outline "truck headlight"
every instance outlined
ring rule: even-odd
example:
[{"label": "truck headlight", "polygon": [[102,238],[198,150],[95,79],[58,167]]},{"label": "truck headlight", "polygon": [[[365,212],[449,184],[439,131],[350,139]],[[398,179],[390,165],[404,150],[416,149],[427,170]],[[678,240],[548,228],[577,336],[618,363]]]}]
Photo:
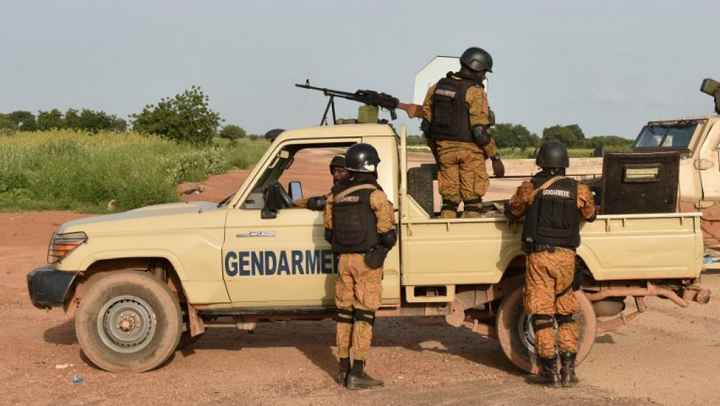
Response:
[{"label": "truck headlight", "polygon": [[73,233],[53,234],[53,236],[48,249],[48,256],[47,261],[50,265],[59,262],[78,247],[87,241],[88,237],[84,232],[71,232]]}]

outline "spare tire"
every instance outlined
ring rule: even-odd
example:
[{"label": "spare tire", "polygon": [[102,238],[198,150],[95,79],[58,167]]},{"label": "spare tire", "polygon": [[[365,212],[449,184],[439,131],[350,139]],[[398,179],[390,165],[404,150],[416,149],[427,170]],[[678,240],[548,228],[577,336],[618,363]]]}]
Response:
[{"label": "spare tire", "polygon": [[408,193],[427,213],[431,218],[434,214],[434,203],[433,182],[436,177],[437,172],[437,168],[435,164],[423,164],[418,167],[408,169],[407,176],[407,189]]}]

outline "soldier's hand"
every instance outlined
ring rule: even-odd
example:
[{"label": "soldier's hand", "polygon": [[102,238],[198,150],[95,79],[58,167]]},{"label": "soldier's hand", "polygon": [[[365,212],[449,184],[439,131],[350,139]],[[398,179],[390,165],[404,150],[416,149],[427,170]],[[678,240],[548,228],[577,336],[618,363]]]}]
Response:
[{"label": "soldier's hand", "polygon": [[498,157],[492,157],[491,160],[492,167],[494,176],[498,178],[501,178],[505,176],[505,169],[504,164],[500,158]]}]

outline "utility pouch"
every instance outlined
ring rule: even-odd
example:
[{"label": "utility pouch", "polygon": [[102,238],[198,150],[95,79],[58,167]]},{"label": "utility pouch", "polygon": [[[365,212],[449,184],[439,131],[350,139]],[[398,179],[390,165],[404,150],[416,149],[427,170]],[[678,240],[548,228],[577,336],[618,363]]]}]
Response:
[{"label": "utility pouch", "polygon": [[389,250],[381,245],[377,245],[369,250],[364,254],[364,262],[369,268],[374,269],[381,268],[383,265]]}]

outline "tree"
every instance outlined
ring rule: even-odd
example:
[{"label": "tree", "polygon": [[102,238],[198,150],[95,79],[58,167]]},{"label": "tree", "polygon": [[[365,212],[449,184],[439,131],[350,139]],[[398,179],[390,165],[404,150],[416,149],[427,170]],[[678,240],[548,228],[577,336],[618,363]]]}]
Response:
[{"label": "tree", "polygon": [[0,130],[10,130],[11,133],[15,128],[15,123],[9,118],[7,114],[0,113]]},{"label": "tree", "polygon": [[569,148],[577,146],[585,137],[578,125],[563,126],[559,125],[553,125],[555,126],[548,127],[543,130],[543,135],[542,137],[543,141],[552,141],[552,140],[561,142]]},{"label": "tree", "polygon": [[246,131],[238,125],[230,124],[223,127],[219,134],[223,138],[231,140],[237,140],[246,137]]},{"label": "tree", "polygon": [[523,125],[507,123],[502,123],[494,126],[490,129],[490,133],[494,138],[498,147],[501,148],[520,148],[523,152],[529,147],[537,145],[539,140],[537,135],[533,134],[525,127]]},{"label": "tree", "polygon": [[63,115],[61,111],[57,109],[53,109],[49,111],[39,111],[37,117],[37,126],[38,130],[43,130],[60,129],[64,127],[64,122]]},{"label": "tree", "polygon": [[221,121],[220,115],[209,108],[208,104],[209,98],[202,91],[200,87],[193,86],[186,91],[171,98],[164,98],[156,105],[147,105],[140,113],[131,115],[133,129],[139,132],[158,135],[179,142],[202,143],[209,143],[216,134]]},{"label": "tree", "polygon": [[63,122],[64,120],[63,128],[72,129],[81,129],[81,124],[80,115],[78,110],[70,108],[65,112]]},{"label": "tree", "polygon": [[20,131],[33,131],[37,129],[36,120],[34,114],[28,111],[14,111],[6,116],[15,124],[15,128]]}]

